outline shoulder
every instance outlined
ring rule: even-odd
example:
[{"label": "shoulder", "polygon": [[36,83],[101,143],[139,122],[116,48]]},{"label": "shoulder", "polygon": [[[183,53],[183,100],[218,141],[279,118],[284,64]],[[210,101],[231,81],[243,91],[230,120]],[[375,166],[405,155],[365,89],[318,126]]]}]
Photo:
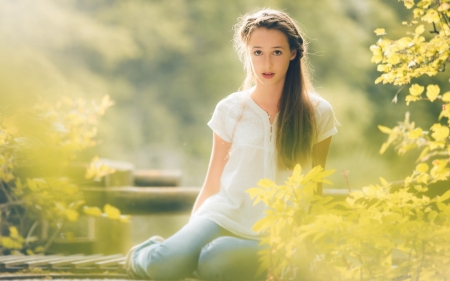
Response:
[{"label": "shoulder", "polygon": [[228,110],[232,109],[237,108],[237,105],[242,104],[246,96],[246,92],[234,92],[226,97],[219,101],[216,107],[217,110]]},{"label": "shoulder", "polygon": [[246,94],[246,92],[244,91],[242,92],[235,92],[222,99],[218,104],[225,105],[233,105],[241,101],[245,98]]},{"label": "shoulder", "polygon": [[308,94],[312,105],[315,110],[316,114],[322,115],[323,114],[329,113],[333,113],[333,110],[331,104],[326,100],[322,97],[316,93],[310,93]]}]

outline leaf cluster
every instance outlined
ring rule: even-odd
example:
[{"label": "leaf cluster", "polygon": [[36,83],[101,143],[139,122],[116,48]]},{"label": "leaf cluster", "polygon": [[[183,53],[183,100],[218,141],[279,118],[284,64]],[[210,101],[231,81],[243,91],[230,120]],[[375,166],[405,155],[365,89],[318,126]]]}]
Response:
[{"label": "leaf cluster", "polygon": [[[107,95],[99,103],[91,102],[81,99],[72,99],[64,96],[53,103],[42,99],[30,106],[23,105],[9,110],[2,110],[0,118],[0,253],[10,253],[20,250],[26,253],[41,252],[47,249],[51,241],[38,241],[34,233],[41,222],[45,221],[55,228],[55,236],[59,232],[63,224],[67,221],[76,221],[83,212],[89,215],[101,215],[124,221],[128,218],[121,215],[119,210],[111,206],[105,206],[105,212],[85,206],[82,193],[75,181],[67,176],[67,169],[69,165],[76,157],[79,152],[95,145],[98,119],[112,103]],[[114,171],[103,165],[95,158],[86,173],[87,178],[99,179],[103,176]],[[46,243],[44,247],[39,244]]]},{"label": "leaf cluster", "polygon": [[[432,76],[444,71],[450,57],[450,1],[424,0],[416,2],[409,0],[404,0],[405,8],[412,9],[414,19],[411,23],[405,22],[403,23],[410,26],[417,25],[420,20],[423,24],[416,26],[414,32],[410,33],[413,37],[405,37],[395,40],[384,38],[379,39],[376,44],[370,47],[373,53],[372,62],[378,63],[378,70],[384,72],[375,82],[391,83],[395,85],[411,84],[411,79],[420,77],[426,74]],[[450,92],[447,85],[430,84],[426,86],[414,82],[409,88],[405,100],[408,106],[411,102],[426,101],[439,104],[441,108],[435,122],[427,128],[417,127],[414,121],[410,121],[410,113],[406,112],[404,121],[399,122],[397,126],[390,128],[383,126],[377,126],[382,132],[389,135],[387,141],[383,143],[379,153],[383,153],[392,145],[399,154],[403,154],[413,149],[420,148],[421,152],[417,160],[419,162],[426,162],[435,159],[448,159],[450,150],[449,142],[450,124]],[[380,28],[374,31],[378,35],[386,34],[384,29]],[[431,31],[425,36],[426,25]],[[401,88],[393,100],[397,102],[397,96]]]},{"label": "leaf cluster", "polygon": [[[430,198],[424,195],[427,184],[411,184],[413,180],[395,191],[388,182],[381,177],[381,184],[363,187],[361,191],[352,191],[345,200],[334,202],[332,198],[314,194],[318,182],[328,182],[323,178],[334,171],[324,171],[319,165],[306,175],[301,175],[299,166],[297,166],[292,177],[281,187],[267,180],[260,181],[259,187],[247,190],[254,202],[263,201],[268,207],[265,217],[254,225],[254,231],[261,231],[266,234],[260,243],[267,248],[261,252],[261,265],[258,274],[268,270],[267,280],[444,280],[449,276],[450,252],[450,239],[447,234],[450,229],[450,190],[438,197]],[[435,163],[430,172],[442,177],[448,177],[449,169],[441,163]],[[425,175],[428,170],[426,166],[418,166],[414,175],[414,180]]]},{"label": "leaf cluster", "polygon": [[[371,61],[378,64],[377,70],[383,73],[375,82],[391,83],[395,85],[401,85],[410,83],[412,78],[416,78],[425,74],[432,76],[444,71],[450,54],[449,46],[450,42],[450,5],[448,0],[422,0],[416,3],[412,0],[404,0],[403,2],[408,9],[413,9],[414,20],[410,22],[403,22],[404,25],[413,26],[417,25],[413,32],[408,32],[409,35],[396,40],[392,40],[385,37],[381,38],[373,45],[370,48],[373,54]],[[432,24],[431,36],[424,34],[426,29],[425,25]],[[384,28],[379,28],[374,31],[378,35],[386,35]],[[419,25],[419,21],[425,23]]]}]

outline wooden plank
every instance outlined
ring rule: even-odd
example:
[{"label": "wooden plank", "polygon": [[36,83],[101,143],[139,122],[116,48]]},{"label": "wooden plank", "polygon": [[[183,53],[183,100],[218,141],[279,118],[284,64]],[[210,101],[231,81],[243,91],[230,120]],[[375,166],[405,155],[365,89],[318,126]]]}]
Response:
[{"label": "wooden plank", "polygon": [[125,256],[121,256],[123,257],[109,259],[104,261],[100,261],[95,263],[95,267],[99,269],[102,269],[109,268],[114,265],[118,267],[118,268],[122,268],[121,262],[125,262],[126,258]]},{"label": "wooden plank", "polygon": [[5,256],[0,256],[0,263],[4,261],[14,260],[19,259],[21,259],[25,256],[21,255],[7,255]]},{"label": "wooden plank", "polygon": [[71,267],[75,269],[87,266],[92,266],[92,268],[95,264],[95,262],[103,261],[104,260],[108,260],[114,257],[121,257],[124,255],[120,254],[115,254],[117,255],[105,256],[89,259],[84,259],[80,261],[73,262],[71,263]]},{"label": "wooden plank", "polygon": [[101,257],[104,256],[100,254],[96,254],[94,255],[85,256],[83,255],[73,255],[62,258],[58,261],[49,262],[49,267],[52,269],[65,269],[70,268],[72,262],[78,261],[86,259],[97,258],[97,257]]},{"label": "wooden plank", "polygon": [[[60,255],[54,255],[50,256],[45,256],[40,259],[39,259],[33,261],[25,262],[25,268],[29,268],[42,267],[43,265],[46,267],[48,267],[50,262],[56,261],[60,261],[65,258],[64,256]],[[83,255],[78,255],[75,257],[83,257]]]},{"label": "wooden plank", "polygon": [[19,259],[15,259],[1,262],[0,265],[3,268],[20,267],[24,267],[24,264],[27,262],[34,261],[39,259],[43,257],[42,256],[38,256],[32,255],[30,256],[23,256],[23,257]]}]

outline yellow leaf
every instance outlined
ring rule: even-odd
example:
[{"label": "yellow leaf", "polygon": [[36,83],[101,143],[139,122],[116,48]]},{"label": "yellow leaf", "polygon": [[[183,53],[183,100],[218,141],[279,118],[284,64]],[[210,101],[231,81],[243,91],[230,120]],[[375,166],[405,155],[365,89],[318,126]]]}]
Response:
[{"label": "yellow leaf", "polygon": [[410,139],[414,139],[418,138],[423,135],[423,130],[421,128],[417,128],[409,132],[408,137]]},{"label": "yellow leaf", "polygon": [[354,199],[358,199],[362,197],[364,197],[364,193],[360,191],[354,191],[350,193],[350,196],[354,198]]},{"label": "yellow leaf", "polygon": [[426,13],[421,19],[423,21],[425,21],[429,23],[439,23],[440,21],[440,19],[438,11],[434,9],[428,9]]},{"label": "yellow leaf", "polygon": [[445,126],[440,125],[442,124],[436,123],[431,128],[432,132],[433,130],[432,136],[436,141],[440,141],[446,139],[449,135],[450,132],[449,127]]},{"label": "yellow leaf", "polygon": [[410,102],[414,102],[422,99],[420,98],[422,97],[418,96],[407,95],[405,98],[406,103],[408,106]]},{"label": "yellow leaf", "polygon": [[258,221],[253,225],[252,230],[256,232],[261,232],[266,230],[270,227],[273,222],[266,217]]},{"label": "yellow leaf", "polygon": [[434,170],[438,172],[442,171],[446,166],[448,162],[447,161],[447,160],[440,159],[436,159],[432,161],[432,165],[434,166],[433,169]]},{"label": "yellow leaf", "polygon": [[321,173],[320,176],[324,178],[327,177],[332,174],[337,170],[333,169],[329,169],[331,170],[326,170]]},{"label": "yellow leaf", "polygon": [[440,93],[440,89],[438,85],[428,85],[426,94],[430,101],[433,102],[439,94]]},{"label": "yellow leaf", "polygon": [[405,0],[403,1],[405,6],[407,9],[411,9],[414,5],[414,0]]},{"label": "yellow leaf", "polygon": [[389,146],[389,144],[387,143],[383,143],[379,151],[380,154],[382,154],[386,151]]},{"label": "yellow leaf", "polygon": [[17,228],[14,226],[10,226],[9,229],[9,234],[10,232],[9,236],[12,238],[18,238],[19,236],[19,234]]},{"label": "yellow leaf", "polygon": [[450,91],[445,93],[444,93],[442,97],[442,100],[445,102],[450,102]]},{"label": "yellow leaf", "polygon": [[384,28],[378,28],[374,30],[374,33],[378,36],[383,35],[387,34],[386,33]]},{"label": "yellow leaf", "polygon": [[437,198],[437,202],[442,202],[447,200],[450,199],[450,190],[447,190],[442,196],[438,196]]},{"label": "yellow leaf", "polygon": [[44,247],[43,246],[39,246],[35,248],[34,251],[36,253],[40,253],[44,251]]},{"label": "yellow leaf", "polygon": [[443,3],[438,7],[438,11],[441,12],[443,12],[449,10],[450,8],[450,7],[449,3]]},{"label": "yellow leaf", "polygon": [[413,41],[413,39],[409,37],[402,37],[402,38],[396,41],[396,45],[401,49],[403,49],[408,48]]},{"label": "yellow leaf", "polygon": [[382,132],[386,134],[390,134],[392,131],[391,129],[385,126],[378,125],[378,129]]},{"label": "yellow leaf", "polygon": [[429,146],[430,150],[434,150],[438,148],[442,148],[441,149],[445,147],[445,143],[442,141],[432,142],[434,141],[429,141],[428,144],[428,148]]},{"label": "yellow leaf", "polygon": [[371,60],[371,62],[378,63],[380,63],[382,61],[383,57],[381,53],[382,52],[375,54],[374,54]]},{"label": "yellow leaf", "polygon": [[413,96],[417,96],[421,95],[424,90],[424,87],[417,84],[413,84],[409,89],[410,94]]},{"label": "yellow leaf", "polygon": [[[416,8],[413,10],[414,18],[418,18],[422,16],[424,13],[423,9],[417,8]],[[422,34],[417,32],[417,27],[416,30],[416,34]]]},{"label": "yellow leaf", "polygon": [[401,57],[397,54],[392,54],[391,56],[387,58],[388,65],[385,65],[385,69],[389,71],[391,66],[391,65],[395,65],[399,63],[401,61]]},{"label": "yellow leaf", "polygon": [[416,180],[418,183],[422,183],[427,184],[429,179],[429,175],[427,174],[420,174],[416,179]]},{"label": "yellow leaf", "polygon": [[93,216],[100,216],[102,213],[101,209],[97,207],[92,207],[84,206],[83,211],[85,214]]},{"label": "yellow leaf", "polygon": [[377,67],[377,71],[382,72],[386,72],[390,70],[390,69],[386,67],[387,66],[383,64],[379,64]]},{"label": "yellow leaf", "polygon": [[258,184],[259,187],[267,188],[271,188],[277,186],[275,185],[277,184],[272,181],[268,179],[263,179],[259,181]]},{"label": "yellow leaf", "polygon": [[294,168],[293,173],[293,175],[298,176],[301,174],[302,168],[301,170],[301,165],[297,164]]},{"label": "yellow leaf", "polygon": [[1,244],[3,248],[10,249],[22,249],[22,244],[14,240],[9,237],[0,237],[0,246]]},{"label": "yellow leaf", "polygon": [[[373,82],[376,84],[377,84],[384,81],[384,75],[383,75],[379,77]],[[374,62],[373,58],[372,57],[372,62]],[[381,62],[382,57],[380,60]]]},{"label": "yellow leaf", "polygon": [[420,26],[416,27],[415,32],[416,35],[418,35],[422,34],[425,30],[424,26],[422,25],[418,25]]},{"label": "yellow leaf", "polygon": [[66,217],[69,221],[76,221],[78,219],[79,215],[79,213],[74,210],[68,209],[67,208],[64,212],[64,213]]},{"label": "yellow leaf", "polygon": [[420,172],[421,173],[426,173],[428,171],[429,167],[426,163],[421,163],[416,166],[416,171]]},{"label": "yellow leaf", "polygon": [[120,211],[116,208],[110,205],[111,204],[106,204],[104,207],[104,212],[108,218],[115,219],[120,219]]},{"label": "yellow leaf", "polygon": [[390,185],[388,183],[384,178],[380,177],[380,181],[382,185],[386,187],[386,186]]}]

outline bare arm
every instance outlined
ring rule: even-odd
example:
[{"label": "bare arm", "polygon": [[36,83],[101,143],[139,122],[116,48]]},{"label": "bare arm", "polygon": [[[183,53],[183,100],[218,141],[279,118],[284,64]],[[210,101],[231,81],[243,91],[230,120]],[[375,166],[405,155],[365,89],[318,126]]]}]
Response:
[{"label": "bare arm", "polygon": [[213,144],[211,156],[206,176],[205,181],[199,194],[194,205],[192,213],[195,213],[207,198],[216,193],[220,190],[220,179],[225,165],[228,159],[228,153],[231,144],[225,141],[220,137],[214,133],[213,138]]},{"label": "bare arm", "polygon": [[[326,139],[314,145],[313,150],[313,156],[312,163],[313,167],[320,165],[325,169],[326,162],[329,149],[331,142],[332,137],[331,136]],[[322,183],[319,183],[318,186],[317,193],[321,195],[322,193]]]}]

